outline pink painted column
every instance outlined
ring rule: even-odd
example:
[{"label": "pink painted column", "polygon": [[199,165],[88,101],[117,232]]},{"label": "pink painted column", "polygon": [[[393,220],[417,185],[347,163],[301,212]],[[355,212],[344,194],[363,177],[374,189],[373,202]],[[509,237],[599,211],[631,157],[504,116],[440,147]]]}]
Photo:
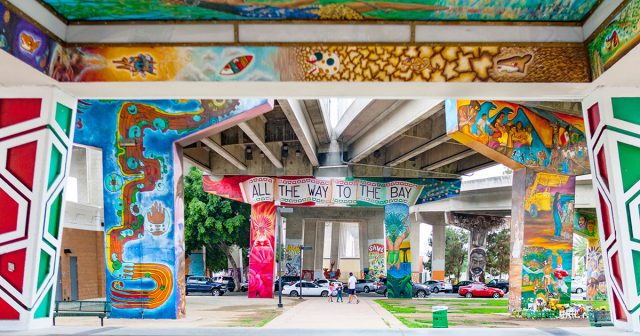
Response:
[{"label": "pink painted column", "polygon": [[248,274],[249,287],[248,298],[273,298],[273,290],[275,259],[275,235],[276,209],[273,201],[255,203],[251,205],[250,249],[249,262],[249,276]]}]

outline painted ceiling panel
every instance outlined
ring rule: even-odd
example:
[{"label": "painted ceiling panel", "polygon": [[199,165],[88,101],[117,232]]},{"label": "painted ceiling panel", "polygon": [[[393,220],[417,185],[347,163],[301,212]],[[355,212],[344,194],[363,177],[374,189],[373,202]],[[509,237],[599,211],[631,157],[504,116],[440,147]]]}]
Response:
[{"label": "painted ceiling panel", "polygon": [[39,0],[70,21],[125,21],[140,20],[147,21],[184,20],[200,21],[219,20],[343,20],[347,21],[366,20],[462,21],[523,21],[568,22],[583,21],[600,0],[411,0],[374,0],[360,1],[338,0]]}]

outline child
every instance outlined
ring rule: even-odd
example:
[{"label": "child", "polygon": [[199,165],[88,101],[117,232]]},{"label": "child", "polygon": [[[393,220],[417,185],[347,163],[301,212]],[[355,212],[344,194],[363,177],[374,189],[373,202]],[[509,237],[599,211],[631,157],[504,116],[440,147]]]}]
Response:
[{"label": "child", "polygon": [[330,282],[329,289],[329,293],[328,298],[329,296],[329,302],[333,302],[333,294],[335,289],[334,284],[333,282]]},{"label": "child", "polygon": [[336,303],[341,302],[343,302],[342,291],[343,293],[343,287],[341,282],[337,283],[337,296]]}]

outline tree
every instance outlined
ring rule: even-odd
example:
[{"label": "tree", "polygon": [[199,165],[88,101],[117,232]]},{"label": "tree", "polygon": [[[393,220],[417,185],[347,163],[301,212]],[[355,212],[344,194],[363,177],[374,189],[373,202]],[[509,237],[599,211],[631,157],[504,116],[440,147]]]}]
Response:
[{"label": "tree", "polygon": [[502,274],[509,274],[510,262],[510,229],[502,229],[502,230],[490,233],[487,237],[487,261],[486,268],[488,272],[493,275],[497,274],[501,280]]},{"label": "tree", "polygon": [[573,248],[574,254],[577,260],[577,265],[574,265],[575,273],[576,277],[581,277],[585,275],[587,270],[586,271],[588,248],[588,240],[578,234],[574,235]]},{"label": "tree", "polygon": [[[236,271],[237,265],[231,254],[231,246],[235,245],[243,249],[243,253],[249,247],[250,213],[250,205],[222,198],[204,191],[202,181],[202,172],[193,166],[184,180],[185,216],[185,226],[184,231],[186,252],[206,246],[206,267],[214,271],[226,270],[229,262]],[[237,285],[235,291],[240,290],[241,278],[239,272],[234,272],[234,278]]]},{"label": "tree", "polygon": [[453,274],[458,282],[463,269],[463,265],[467,259],[468,251],[467,245],[469,238],[469,233],[465,230],[451,227],[447,227],[445,233],[445,271],[447,275]]}]

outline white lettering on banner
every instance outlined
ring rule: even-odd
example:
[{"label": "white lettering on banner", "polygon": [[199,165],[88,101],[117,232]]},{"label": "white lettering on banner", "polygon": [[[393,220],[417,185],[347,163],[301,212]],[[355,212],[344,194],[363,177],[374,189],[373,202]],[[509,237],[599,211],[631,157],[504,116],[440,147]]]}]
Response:
[{"label": "white lettering on banner", "polygon": [[277,178],[277,194],[274,198],[274,184],[276,179],[268,177],[255,177],[242,183],[242,190],[245,201],[251,204],[266,201],[278,200],[282,204],[294,204],[314,203],[318,206],[344,206],[355,205],[359,202],[368,203],[375,206],[383,206],[391,203],[414,204],[422,189],[422,186],[404,181],[392,181],[387,183],[358,180],[347,181],[340,179],[319,179],[315,178],[285,179]]}]

